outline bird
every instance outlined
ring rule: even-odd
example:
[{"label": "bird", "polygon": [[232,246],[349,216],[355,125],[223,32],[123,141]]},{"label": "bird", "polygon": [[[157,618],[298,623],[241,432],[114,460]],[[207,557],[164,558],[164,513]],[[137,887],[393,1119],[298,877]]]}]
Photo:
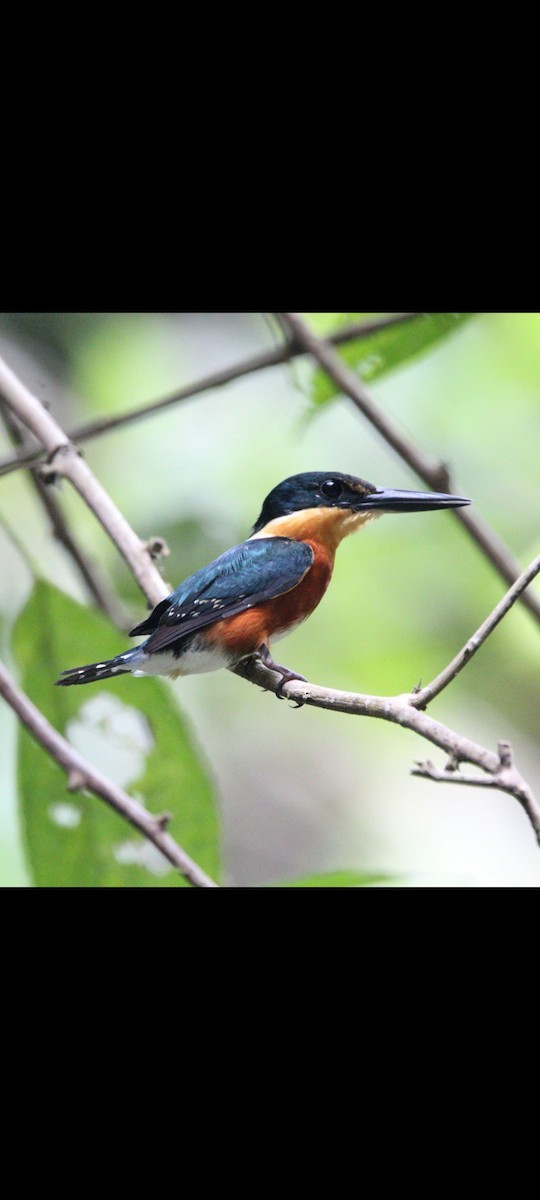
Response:
[{"label": "bird", "polygon": [[129,673],[135,676],[165,675],[172,679],[222,668],[235,668],[242,660],[257,659],[281,677],[275,693],[283,699],[283,687],[291,679],[305,681],[305,677],[274,661],[269,644],[284,636],[310,616],[323,597],[332,577],[336,550],[343,538],[384,514],[421,512],[465,506],[472,501],[460,496],[379,487],[357,476],[336,472],[304,472],[286,478],[269,492],[249,537],[191,575],[130,632],[130,636],[147,635],[145,641],[111,659],[66,670],[56,682],[60,686],[82,685]]}]

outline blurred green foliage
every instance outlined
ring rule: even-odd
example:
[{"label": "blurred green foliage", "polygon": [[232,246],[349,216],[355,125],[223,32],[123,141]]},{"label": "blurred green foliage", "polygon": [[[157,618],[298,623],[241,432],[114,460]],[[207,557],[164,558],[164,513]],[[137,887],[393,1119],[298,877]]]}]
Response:
[{"label": "blurred green foliage", "polygon": [[[512,800],[410,779],[407,771],[426,746],[412,735],[372,721],[361,721],[305,709],[296,712],[224,671],[168,684],[149,680],[112,680],[106,697],[136,708],[147,683],[164,694],[172,712],[188,713],[215,780],[224,831],[225,882],[244,886],[351,870],[358,876],[388,876],[454,885],[494,883],[538,885],[537,850],[524,817]],[[249,533],[266,493],[283,477],[304,470],[347,470],[388,486],[417,487],[417,481],[345,399],[320,407],[309,423],[315,374],[307,360],[295,359],[292,366],[262,372],[85,444],[83,453],[140,536],[165,535],[172,551],[161,567],[171,586]],[[386,517],[340,547],[331,588],[315,615],[279,648],[278,658],[315,681],[352,690],[393,694],[435,675],[489,612],[505,585],[449,513]],[[475,508],[501,535],[524,566],[538,551],[537,450],[540,434],[540,314],[468,314],[433,314],[457,332],[421,348],[417,343],[375,350],[392,372],[373,379],[372,396],[414,441],[451,465],[454,490],[473,497]],[[159,396],[260,350],[273,336],[258,314],[9,314],[0,320],[0,351],[68,429],[99,413],[118,411]],[[504,736],[513,742],[521,770],[538,790],[540,775],[538,744],[539,629],[519,605],[431,711],[442,720],[492,748]],[[10,627],[26,602],[34,580],[30,559],[44,579],[89,605],[76,569],[56,542],[23,472],[0,479],[0,520],[17,533],[18,548],[0,528],[0,613],[4,656],[10,656]],[[128,571],[91,515],[66,485],[60,500],[81,545],[100,565],[138,620],[146,606]],[[25,883],[15,822],[14,721],[1,710],[0,882]],[[105,643],[93,628],[94,613],[86,606],[73,631],[60,631],[59,669],[98,658],[125,643],[108,628]],[[34,644],[33,680],[56,698],[52,667]],[[318,332],[325,333],[359,314],[308,314]],[[74,832],[61,808],[47,835],[66,839]],[[123,881],[143,875],[140,865],[117,863]],[[76,804],[58,778],[53,804]],[[156,809],[170,808],[170,779],[163,782]],[[177,748],[167,739],[164,757],[177,763]],[[69,690],[88,705],[94,689]],[[30,628],[17,642],[19,655],[32,637]],[[10,453],[8,438],[0,436],[0,452]]]},{"label": "blurred green foliage", "polygon": [[[366,382],[370,382],[399,367],[409,360],[430,349],[439,341],[458,328],[474,314],[468,313],[434,313],[430,314],[420,314],[399,324],[389,326],[361,339],[355,339],[337,348],[338,356]],[[322,405],[338,394],[337,385],[321,368],[314,368],[311,388],[312,400],[317,405]],[[336,321],[326,323],[325,334],[334,333],[350,322],[360,320],[366,314],[335,314]],[[330,318],[333,314],[324,314],[325,318]],[[315,320],[315,332],[319,325]]]}]

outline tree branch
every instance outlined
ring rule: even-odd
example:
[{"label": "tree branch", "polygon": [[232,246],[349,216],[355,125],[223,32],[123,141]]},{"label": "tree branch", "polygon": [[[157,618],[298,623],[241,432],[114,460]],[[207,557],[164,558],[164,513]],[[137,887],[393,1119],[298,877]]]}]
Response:
[{"label": "tree branch", "polygon": [[2,663],[0,663],[0,693],[15,712],[34,738],[60,766],[67,773],[69,790],[87,789],[103,800],[132,825],[158,849],[172,865],[193,887],[214,887],[218,886],[183,850],[165,830],[166,817],[151,815],[131,797],[85,760],[50,724],[29,698],[15,683]]},{"label": "tree branch", "polygon": [[540,571],[540,555],[523,572],[491,613],[454,658],[432,682],[418,690],[411,702],[418,708],[423,708],[453,680],[487,639],[526,588]]},{"label": "tree branch", "polygon": [[[50,487],[43,482],[38,468],[31,468],[30,473],[30,481],[50,521],[53,535],[64,547],[75,563],[90,595],[99,607],[119,629],[129,630],[133,622],[129,617],[112,588],[108,587],[96,565],[84,555],[71,530],[68,521]],[[24,446],[25,436],[20,426],[7,406],[2,404],[0,411],[9,436],[15,446]]]},{"label": "tree branch", "polygon": [[167,588],[152,559],[152,550],[139,539],[61,428],[40,402],[26,387],[0,357],[0,395],[18,418],[42,444],[48,455],[48,467],[42,470],[50,479],[59,474],[68,479],[94,514],[131,569],[141,589],[151,604],[155,605],[167,595]]},{"label": "tree branch", "polygon": [[540,845],[539,810],[531,789],[514,766],[512,751],[509,743],[502,741],[498,745],[499,757],[499,765],[494,774],[478,776],[460,775],[451,759],[444,770],[437,769],[431,761],[417,762],[416,767],[412,769],[411,774],[423,778],[428,778],[435,781],[477,787],[491,787],[505,792],[515,797],[521,805],[528,816]]},{"label": "tree branch", "polygon": [[[388,417],[382,414],[357,376],[342,360],[330,343],[317,337],[297,313],[283,313],[282,316],[296,341],[304,346],[336,384],[340,391],[349,397],[358,409],[396,452],[432,489],[439,491],[451,491],[451,483],[448,467],[432,459],[405,437]],[[480,518],[468,508],[457,508],[451,512],[453,517],[460,522],[506,582],[513,585],[520,573],[520,567],[498,535]],[[522,602],[540,623],[540,602],[535,596],[529,594],[522,596]]]},{"label": "tree branch", "polygon": [[419,450],[409,439],[405,437],[391,421],[380,412],[356,374],[339,356],[328,340],[324,340],[313,334],[304,320],[296,313],[281,313],[282,317],[294,338],[312,355],[337,386],[340,391],[349,396],[355,405],[401,458],[405,461],[422,477],[429,481],[436,490],[443,490],[446,483],[445,468]]},{"label": "tree branch", "polygon": [[[68,440],[76,443],[84,441],[145,418],[206,391],[218,388],[249,374],[287,362],[291,358],[306,354],[305,348],[294,339],[283,345],[260,353],[232,366],[208,375],[195,383],[176,390],[168,396],[150,402],[126,412],[85,423],[69,431],[66,436]],[[404,323],[418,317],[419,313],[402,313],[366,322],[352,323],[332,335],[329,339],[335,346],[368,336],[391,326]],[[43,461],[42,451],[38,449],[25,455],[8,458],[0,462],[0,476]]]},{"label": "tree branch", "polygon": [[[449,754],[449,763],[445,771],[438,771],[431,763],[426,770],[423,764],[418,764],[412,773],[450,782],[470,782],[456,773],[461,762],[475,764],[487,777],[486,786],[496,787],[514,796],[524,809],[531,823],[537,841],[540,846],[540,811],[531,789],[512,763],[508,743],[500,743],[498,755],[456,732],[418,709],[415,696],[406,694],[393,697],[382,697],[342,691],[302,682],[293,681],[283,684],[283,695],[300,706],[304,704],[336,712],[385,720],[411,730]],[[281,676],[267,668],[261,661],[247,659],[237,667],[235,673],[268,690],[275,692],[282,681]],[[500,746],[508,746],[508,752],[504,762],[500,752]]]}]

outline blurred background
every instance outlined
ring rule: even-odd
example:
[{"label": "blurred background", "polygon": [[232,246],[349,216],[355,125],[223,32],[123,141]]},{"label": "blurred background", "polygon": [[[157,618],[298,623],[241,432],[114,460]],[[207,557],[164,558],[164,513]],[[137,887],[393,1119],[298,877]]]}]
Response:
[{"label": "blurred background", "polygon": [[[495,792],[439,785],[409,775],[414,760],[430,757],[443,766],[445,756],[409,732],[378,722],[308,709],[296,710],[223,671],[166,684],[190,725],[213,780],[223,824],[227,884],[249,886],[340,868],[386,873],[391,886],[539,886],[540,855],[527,821],[514,799]],[[83,444],[90,466],[141,538],[162,535],[172,551],[160,567],[171,586],[249,534],[267,492],[286,475],[309,470],[348,471],[385,486],[423,487],[343,397],[316,411],[309,398],[311,363],[299,358],[211,391]],[[506,587],[449,512],[387,517],[341,544],[332,585],[315,615],[279,646],[278,658],[314,682],[355,691],[394,695],[436,675],[499,600]],[[523,567],[539,552],[538,505],[540,418],[540,314],[479,314],[436,347],[369,386],[379,405],[425,452],[450,464],[454,491],[473,498],[476,508],[505,540]],[[260,314],[135,313],[11,314],[0,316],[0,353],[67,430],[97,416],[126,411],[276,344],[279,332]],[[493,750],[501,738],[511,741],[520,770],[540,797],[539,699],[540,629],[518,604],[464,672],[431,706],[431,715]],[[34,571],[86,603],[90,602],[70,558],[54,539],[25,471],[0,478],[0,633],[3,657],[10,663],[10,630],[31,592]],[[26,886],[28,879],[19,832],[15,778],[16,728],[12,714],[0,703],[0,886]],[[110,578],[135,622],[146,613],[145,601],[112,545],[67,484],[60,497],[83,548]],[[10,439],[1,429],[0,456],[12,454]]]}]

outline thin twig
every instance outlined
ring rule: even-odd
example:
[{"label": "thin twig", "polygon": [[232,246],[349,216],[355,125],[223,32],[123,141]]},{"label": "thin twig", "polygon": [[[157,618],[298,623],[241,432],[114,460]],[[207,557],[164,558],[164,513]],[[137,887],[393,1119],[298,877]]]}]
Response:
[{"label": "thin twig", "polygon": [[16,684],[2,663],[0,663],[0,693],[15,712],[35,740],[41,744],[67,774],[70,790],[87,789],[103,800],[132,825],[158,849],[172,865],[193,887],[214,887],[218,886],[183,850],[163,828],[164,820],[162,816],[153,816],[126,793],[84,759],[50,724],[29,698]]},{"label": "thin twig", "polygon": [[[75,563],[90,595],[102,611],[121,629],[128,630],[133,623],[112,588],[107,586],[96,564],[86,557],[76,540],[69,526],[67,519],[51,489],[40,477],[39,469],[33,468],[30,472],[30,481],[50,520],[54,537],[62,544]],[[25,438],[23,431],[6,405],[0,405],[0,412],[10,439],[18,447],[24,446]]]},{"label": "thin twig", "polygon": [[422,762],[417,762],[416,767],[411,770],[411,775],[436,781],[476,787],[490,787],[508,793],[516,798],[528,816],[540,845],[539,810],[531,789],[514,766],[512,751],[508,742],[499,742],[499,766],[494,774],[477,776],[463,775],[457,770],[457,765],[451,760],[445,769],[439,769],[429,760]]},{"label": "thin twig", "polygon": [[[441,774],[431,774],[431,778],[461,781],[456,769],[461,762],[473,764],[480,768],[493,783],[488,784],[513,795],[523,807],[532,825],[537,841],[540,846],[540,809],[529,786],[510,761],[493,752],[435,720],[415,707],[415,696],[406,694],[390,697],[382,697],[341,691],[308,683],[293,681],[283,684],[283,695],[289,700],[332,711],[385,720],[411,730],[449,754],[451,769]],[[281,677],[258,661],[251,660],[236,667],[236,673],[267,690],[275,692],[282,681]],[[420,764],[414,769],[413,774],[428,774]]]},{"label": "thin twig", "polygon": [[[298,313],[282,313],[283,317],[294,338],[308,350],[341,391],[348,396],[367,419],[405,462],[432,488],[439,491],[451,491],[451,482],[448,468],[443,464],[432,459],[401,433],[395,424],[378,409],[365,387],[354,372],[342,360],[329,342],[314,335]],[[455,508],[451,513],[465,528],[475,543],[479,546],[504,580],[509,584],[514,584],[520,573],[520,567],[498,535],[493,532],[486,523],[468,508]],[[540,622],[540,600],[528,593],[521,597],[522,602]]]},{"label": "thin twig", "polygon": [[418,708],[423,708],[451,682],[471,659],[527,587],[540,571],[540,555],[523,572],[490,614],[449,664],[428,684],[418,690],[411,702]]},{"label": "thin twig", "polygon": [[[85,441],[142,419],[204,392],[218,388],[252,373],[287,362],[291,358],[306,354],[305,348],[293,339],[288,343],[260,353],[232,366],[213,373],[162,398],[150,402],[126,412],[84,423],[67,432],[66,437],[74,443]],[[369,336],[391,326],[400,324],[419,317],[419,313],[399,313],[371,321],[351,323],[330,336],[329,340],[334,344],[339,345]],[[0,476],[43,461],[43,452],[39,449],[22,456],[7,458],[0,462]]]},{"label": "thin twig", "polygon": [[49,476],[60,475],[68,479],[94,514],[131,569],[141,589],[151,604],[156,604],[167,595],[167,588],[153,562],[150,550],[137,536],[59,425],[4,361],[0,357],[0,395],[18,418],[42,444],[48,455],[49,467],[43,469]]}]

